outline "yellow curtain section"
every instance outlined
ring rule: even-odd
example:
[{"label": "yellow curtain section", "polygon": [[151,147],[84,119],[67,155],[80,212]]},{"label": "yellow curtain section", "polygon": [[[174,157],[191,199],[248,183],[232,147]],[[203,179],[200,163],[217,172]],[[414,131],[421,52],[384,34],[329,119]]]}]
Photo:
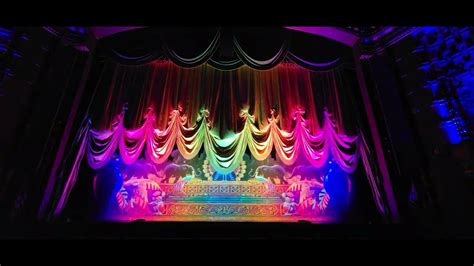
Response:
[{"label": "yellow curtain section", "polygon": [[195,125],[189,128],[186,127],[187,122],[186,118],[181,119],[180,124],[180,135],[181,137],[177,139],[176,143],[179,151],[186,160],[190,160],[194,158],[199,152],[203,144],[204,138],[206,132],[207,124],[205,116],[199,116]]}]

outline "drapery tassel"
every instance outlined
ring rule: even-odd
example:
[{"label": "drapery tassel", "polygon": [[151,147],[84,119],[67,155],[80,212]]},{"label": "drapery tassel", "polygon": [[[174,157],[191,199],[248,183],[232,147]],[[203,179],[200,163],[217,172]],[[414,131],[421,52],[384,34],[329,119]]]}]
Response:
[{"label": "drapery tassel", "polygon": [[91,121],[89,120],[83,127],[80,131],[78,141],[80,142],[80,146],[77,154],[72,168],[62,192],[60,199],[56,207],[54,213],[55,218],[60,214],[63,209],[74,186],[77,179],[78,174],[82,159],[88,146],[89,140],[89,130],[91,125]]}]

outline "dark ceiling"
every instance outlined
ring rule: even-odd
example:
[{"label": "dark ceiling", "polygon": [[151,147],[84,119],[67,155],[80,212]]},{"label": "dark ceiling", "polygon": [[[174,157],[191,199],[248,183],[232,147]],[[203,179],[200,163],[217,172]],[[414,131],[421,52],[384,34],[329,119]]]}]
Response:
[{"label": "dark ceiling", "polygon": [[355,26],[346,26],[348,27],[343,27],[343,29],[347,30],[356,35],[360,37],[368,37],[378,33],[382,31],[385,27],[383,26],[361,26],[363,27]]}]

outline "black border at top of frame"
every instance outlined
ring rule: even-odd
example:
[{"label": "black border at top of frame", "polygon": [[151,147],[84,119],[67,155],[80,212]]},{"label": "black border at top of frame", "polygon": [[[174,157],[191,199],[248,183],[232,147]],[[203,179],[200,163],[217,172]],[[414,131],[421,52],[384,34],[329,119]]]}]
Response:
[{"label": "black border at top of frame", "polygon": [[87,1],[77,2],[58,2],[47,4],[40,2],[17,3],[12,1],[2,4],[2,10],[0,18],[0,25],[25,26],[109,26],[125,25],[150,26],[296,26],[378,26],[403,26],[446,25],[459,26],[474,25],[474,17],[465,2],[457,3],[452,1],[438,5],[433,2],[415,4],[411,1],[375,1],[371,2],[355,1],[274,1],[270,2],[248,1],[223,1],[207,3],[200,1],[117,1],[113,2]]}]

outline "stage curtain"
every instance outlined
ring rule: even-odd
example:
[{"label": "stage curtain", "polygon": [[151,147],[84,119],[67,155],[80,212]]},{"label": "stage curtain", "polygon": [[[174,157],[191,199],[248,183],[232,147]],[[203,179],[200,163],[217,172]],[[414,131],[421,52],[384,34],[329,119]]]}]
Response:
[{"label": "stage curtain", "polygon": [[[192,68],[206,63],[217,69],[226,71],[235,70],[244,65],[259,70],[270,70],[285,60],[290,61],[307,69],[315,71],[325,71],[334,69],[344,62],[344,56],[333,55],[329,57],[313,56],[313,54],[321,55],[321,50],[317,49],[319,42],[323,42],[324,47],[328,46],[329,40],[321,40],[311,35],[280,28],[271,30],[267,29],[233,29],[231,43],[225,43],[222,39],[221,28],[200,30],[193,29],[194,34],[185,29],[172,29],[143,28],[114,35],[100,40],[98,47],[98,55],[105,60],[109,60],[126,65],[142,65],[149,64],[158,59],[167,59],[184,68]],[[231,58],[220,55],[222,47],[230,44],[234,54]],[[303,44],[292,44],[293,37],[297,35],[297,40]],[[184,55],[176,50],[187,51],[188,55]],[[257,58],[263,54],[267,56],[264,58]],[[344,50],[337,46],[337,51]]]},{"label": "stage curtain", "polygon": [[[286,165],[294,165],[299,158],[303,158],[316,167],[324,167],[330,158],[337,163],[343,171],[350,173],[355,171],[361,157],[379,212],[386,214],[380,180],[374,171],[369,148],[363,136],[356,107],[349,98],[351,87],[344,79],[343,70],[337,69],[321,73],[309,71],[295,64],[281,63],[271,70],[258,71],[246,66],[230,71],[220,71],[204,64],[193,68],[182,68],[168,60],[160,60],[144,66],[125,66],[110,62],[106,64],[96,86],[98,90],[97,95],[91,104],[90,115],[93,123],[84,130],[80,152],[75,161],[73,170],[68,179],[68,184],[74,184],[77,177],[77,169],[83,155],[87,156],[88,165],[94,169],[102,168],[117,151],[126,164],[131,164],[143,155],[159,165],[167,160],[175,147],[186,160],[194,159],[202,149],[214,168],[223,173],[229,173],[238,166],[247,148],[256,160],[265,160],[274,151],[279,160]],[[67,185],[57,210],[63,208],[72,185]]]},{"label": "stage curtain", "polygon": [[96,50],[97,58],[103,60],[112,60],[117,63],[125,65],[142,65],[147,64],[161,58],[162,60],[165,56],[165,51],[163,45],[164,41],[161,33],[151,32],[146,29],[139,29],[135,30],[127,31],[110,36],[100,40],[97,44]]},{"label": "stage curtain", "polygon": [[310,70],[321,71],[326,70],[330,70],[336,68],[342,64],[344,63],[342,62],[341,58],[337,58],[332,61],[324,62],[311,62],[299,57],[293,53],[292,52],[288,52],[287,54],[287,58],[291,61],[298,65]]},{"label": "stage curtain", "polygon": [[137,67],[117,66],[112,63],[108,81],[104,81],[105,102],[94,104],[98,118],[90,135],[90,150],[88,160],[91,167],[101,168],[117,149],[126,164],[132,164],[145,149],[145,156],[156,163],[162,163],[168,159],[173,149],[177,147],[182,156],[188,160],[194,158],[203,147],[212,166],[223,173],[231,172],[238,166],[247,148],[256,160],[265,160],[273,150],[284,164],[293,165],[300,155],[316,167],[323,167],[330,155],[347,173],[356,170],[359,153],[357,146],[357,127],[344,122],[343,116],[353,117],[349,106],[341,106],[342,98],[348,97],[340,93],[344,85],[336,71],[320,73],[309,71],[294,64],[280,64],[272,70],[258,71],[246,66],[233,71],[219,71],[210,66],[202,65],[189,69],[180,67],[168,60],[161,60],[149,65]]},{"label": "stage curtain", "polygon": [[171,48],[164,41],[164,47],[167,57],[173,62],[179,66],[184,67],[194,67],[206,63],[217,50],[219,48],[220,34],[218,30],[214,37],[210,42],[209,46],[204,50],[197,55],[193,57],[188,58],[178,55],[178,53]]},{"label": "stage curtain", "polygon": [[216,59],[213,57],[211,57],[207,63],[211,66],[215,68],[220,70],[225,71],[235,70],[244,65],[244,64],[239,58],[229,59],[228,60]]},{"label": "stage curtain", "polygon": [[228,132],[240,132],[244,126],[245,120],[239,116],[240,111],[246,109],[251,114],[257,128],[262,129],[268,124],[272,114],[278,118],[276,122],[281,129],[290,131],[295,123],[294,115],[297,108],[302,108],[309,133],[314,134],[321,129],[321,124],[324,120],[324,108],[333,115],[338,133],[355,135],[357,131],[353,109],[348,100],[348,95],[345,91],[355,89],[346,84],[340,69],[324,72],[312,72],[291,63],[282,63],[270,70],[260,71],[244,66],[232,71],[221,71],[207,65],[202,65],[189,69],[180,67],[168,60],[160,60],[146,66],[123,66],[110,62],[106,64],[103,76],[99,78],[97,100],[90,106],[95,130],[120,130],[112,127],[114,119],[122,110],[123,105],[127,102],[129,110],[123,119],[128,129],[142,126],[142,120],[150,107],[158,114],[153,123],[158,129],[163,130],[167,128],[171,111],[180,109],[186,117],[187,127],[194,126],[203,108],[209,112],[208,122],[221,138]]},{"label": "stage curtain", "polygon": [[242,62],[251,67],[255,69],[263,70],[275,67],[278,64],[285,58],[288,51],[288,40],[285,41],[280,47],[276,54],[269,58],[265,60],[260,60],[253,58],[246,53],[244,49],[241,45],[236,37],[234,37],[233,46],[234,44],[234,50]]},{"label": "stage curtain", "polygon": [[246,109],[241,110],[239,117],[244,121],[244,127],[240,132],[227,134],[223,139],[207,123],[208,110],[202,111],[195,125],[188,127],[186,122],[187,118],[176,109],[171,112],[168,125],[164,131],[153,127],[154,115],[152,109],[148,109],[143,125],[137,129],[126,130],[123,125],[124,111],[118,115],[116,125],[112,131],[105,131],[101,134],[92,130],[90,135],[91,143],[88,155],[90,166],[95,169],[99,168],[106,164],[118,147],[121,157],[126,164],[131,164],[135,162],[147,141],[147,155],[149,159],[158,164],[163,163],[171,154],[176,143],[180,154],[188,160],[193,159],[198,153],[202,145],[211,164],[217,171],[226,174],[233,171],[240,163],[248,146],[253,157],[259,160],[265,160],[270,154],[274,145],[278,155],[284,164],[292,165],[302,151],[310,163],[319,168],[323,167],[331,154],[336,163],[345,171],[351,173],[356,169],[359,153],[357,147],[358,136],[347,136],[336,132],[336,126],[329,113],[325,112],[325,125],[313,135],[308,129],[301,109],[294,113],[295,127],[288,131],[282,130],[272,121],[262,129],[255,126],[254,116],[250,115]]}]

